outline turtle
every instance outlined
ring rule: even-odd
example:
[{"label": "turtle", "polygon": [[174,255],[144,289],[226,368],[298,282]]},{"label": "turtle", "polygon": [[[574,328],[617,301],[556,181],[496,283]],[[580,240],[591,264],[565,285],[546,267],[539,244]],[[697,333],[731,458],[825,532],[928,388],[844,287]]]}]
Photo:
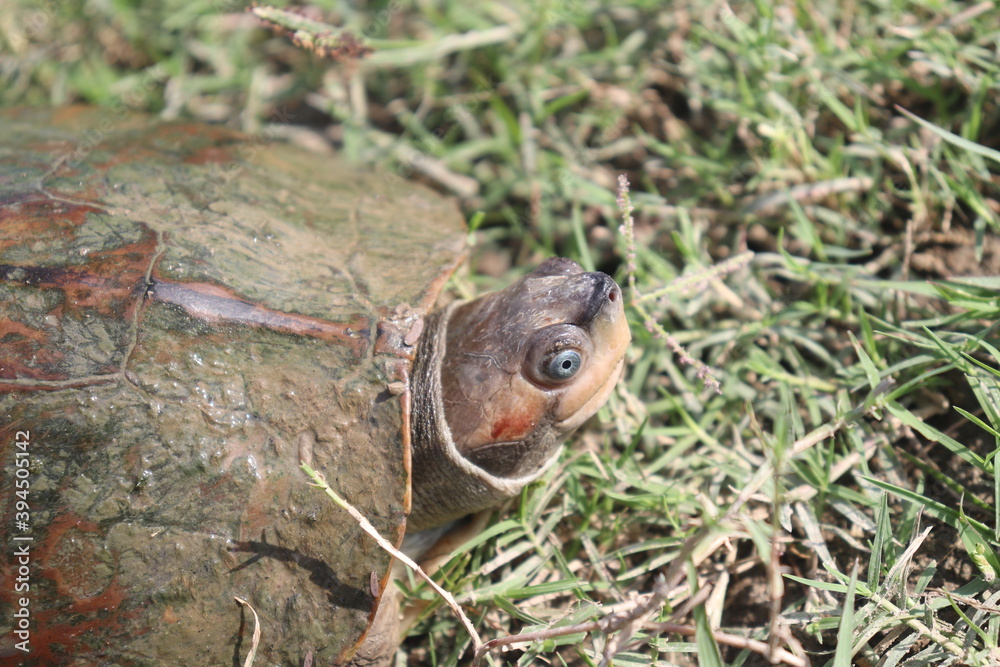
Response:
[{"label": "turtle", "polygon": [[442,287],[468,254],[465,222],[454,202],[395,175],[218,125],[157,119],[126,109],[68,108],[0,110],[0,502],[5,586],[0,591],[0,657],[28,664],[237,664],[251,647],[249,605],[261,623],[258,664],[375,664],[385,664],[396,649],[387,597],[391,560],[347,514],[310,486],[301,464],[307,462],[391,541],[436,530],[511,498],[553,464],[565,439],[606,401],[621,373],[629,336],[620,289],[611,277],[558,257],[547,260],[505,289],[471,301],[447,300]]}]

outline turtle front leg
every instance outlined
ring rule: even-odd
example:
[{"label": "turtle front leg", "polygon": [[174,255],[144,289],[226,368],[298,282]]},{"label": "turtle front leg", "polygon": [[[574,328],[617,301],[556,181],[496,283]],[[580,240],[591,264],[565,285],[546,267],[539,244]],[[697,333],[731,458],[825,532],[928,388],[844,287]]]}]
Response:
[{"label": "turtle front leg", "polygon": [[388,584],[380,599],[373,619],[357,650],[347,663],[347,667],[386,667],[391,664],[400,642],[400,615],[399,594],[395,584],[401,566],[397,561],[393,566],[393,572]]}]

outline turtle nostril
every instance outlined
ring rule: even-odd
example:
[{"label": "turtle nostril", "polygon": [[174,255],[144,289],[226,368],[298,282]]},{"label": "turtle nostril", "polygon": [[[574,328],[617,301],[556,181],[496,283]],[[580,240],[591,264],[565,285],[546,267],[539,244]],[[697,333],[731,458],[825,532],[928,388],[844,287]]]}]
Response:
[{"label": "turtle nostril", "polygon": [[617,300],[617,294],[618,294],[617,290],[613,290],[609,293],[608,297],[609,301],[614,302]]}]

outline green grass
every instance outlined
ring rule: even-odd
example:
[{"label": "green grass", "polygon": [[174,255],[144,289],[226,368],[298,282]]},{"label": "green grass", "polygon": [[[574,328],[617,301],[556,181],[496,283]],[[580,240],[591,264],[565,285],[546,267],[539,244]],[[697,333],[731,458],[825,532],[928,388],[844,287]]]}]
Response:
[{"label": "green grass", "polygon": [[[0,104],[84,102],[230,123],[258,133],[278,118],[312,128],[298,139],[320,136],[392,177],[417,178],[458,197],[470,217],[481,212],[470,269],[453,286],[463,295],[496,287],[548,255],[561,254],[614,274],[627,288],[635,342],[620,390],[545,481],[528,489],[491,531],[494,538],[461,551],[439,574],[488,637],[593,620],[635,605],[661,575],[671,586],[661,611],[623,630],[544,641],[491,657],[494,664],[600,664],[609,646],[618,652],[613,664],[763,664],[759,655],[713,641],[711,630],[773,642],[820,665],[996,665],[1000,627],[1000,475],[995,459],[1000,443],[1000,159],[1000,11],[991,2],[739,3],[730,6],[691,2],[557,0],[539,3],[318,3],[317,15],[374,40],[375,52],[362,64],[325,63],[257,25],[237,1],[56,2],[12,0],[0,17]],[[446,610],[425,619],[403,648],[418,664],[459,665],[469,640]],[[624,172],[632,183],[634,266],[616,202],[617,177]],[[667,620],[693,626],[695,638],[655,632]],[[684,362],[684,354],[708,367],[720,390],[705,385],[703,366]],[[433,593],[413,584],[411,595],[431,600]]]}]

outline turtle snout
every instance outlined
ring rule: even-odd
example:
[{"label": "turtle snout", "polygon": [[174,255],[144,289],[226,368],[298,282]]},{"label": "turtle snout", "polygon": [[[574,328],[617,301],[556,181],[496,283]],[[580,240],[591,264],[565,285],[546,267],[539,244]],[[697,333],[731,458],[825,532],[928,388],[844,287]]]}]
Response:
[{"label": "turtle snout", "polygon": [[617,304],[621,307],[622,296],[620,288],[612,278],[603,272],[590,272],[582,276],[592,284],[591,293],[582,317],[583,323],[591,323],[604,308],[611,304]]}]

